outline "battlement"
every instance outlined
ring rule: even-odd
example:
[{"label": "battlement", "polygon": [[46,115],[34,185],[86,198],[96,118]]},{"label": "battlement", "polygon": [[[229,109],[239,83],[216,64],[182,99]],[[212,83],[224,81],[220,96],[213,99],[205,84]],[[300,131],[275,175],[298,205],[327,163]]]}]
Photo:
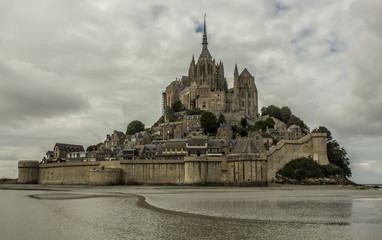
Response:
[{"label": "battlement", "polygon": [[18,168],[38,168],[39,166],[39,161],[33,160],[22,160],[18,162]]}]

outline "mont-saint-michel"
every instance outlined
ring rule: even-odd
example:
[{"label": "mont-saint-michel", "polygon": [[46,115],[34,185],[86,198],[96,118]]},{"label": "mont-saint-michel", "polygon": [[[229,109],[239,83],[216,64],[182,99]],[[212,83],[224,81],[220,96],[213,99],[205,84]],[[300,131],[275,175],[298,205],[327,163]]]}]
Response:
[{"label": "mont-saint-michel", "polygon": [[[193,54],[187,74],[171,82],[162,93],[162,116],[151,128],[145,128],[141,121],[135,120],[128,125],[126,132],[116,131],[107,135],[103,142],[85,148],[81,145],[66,143],[56,143],[51,151],[48,151],[42,161],[19,161],[19,183],[62,184],[124,185],[135,184],[157,184],[186,185],[190,184],[235,185],[264,185],[293,177],[289,174],[301,174],[295,177],[300,180],[311,177],[321,178],[339,176],[347,176],[351,174],[346,153],[335,141],[328,150],[328,143],[333,140],[328,129],[321,127],[311,131],[300,118],[294,115],[288,106],[278,107],[273,105],[259,109],[258,97],[262,89],[257,90],[255,76],[245,68],[239,71],[241,63],[235,64],[233,75],[233,87],[229,88],[225,75],[223,62],[214,59],[208,48],[208,37],[205,17],[204,22],[201,53],[196,58]],[[296,163],[303,167],[314,168],[315,173],[311,176],[305,175],[307,170],[286,170],[285,166],[292,167]],[[343,154],[340,158],[333,156],[332,151]]]}]

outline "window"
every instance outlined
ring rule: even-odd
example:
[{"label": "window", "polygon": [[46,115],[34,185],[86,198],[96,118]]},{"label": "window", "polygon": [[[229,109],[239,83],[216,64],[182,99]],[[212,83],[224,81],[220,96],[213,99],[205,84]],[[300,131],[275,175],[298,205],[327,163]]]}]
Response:
[{"label": "window", "polygon": [[248,102],[248,107],[252,106],[251,105],[251,102],[249,100]]},{"label": "window", "polygon": [[242,107],[244,107],[244,99],[242,102]]}]

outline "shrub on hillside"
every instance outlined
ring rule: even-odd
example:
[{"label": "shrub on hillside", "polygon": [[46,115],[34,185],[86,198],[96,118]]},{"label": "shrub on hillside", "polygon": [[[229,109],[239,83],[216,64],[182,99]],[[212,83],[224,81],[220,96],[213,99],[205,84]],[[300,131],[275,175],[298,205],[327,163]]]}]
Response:
[{"label": "shrub on hillside", "polygon": [[334,164],[327,164],[329,165],[325,165],[321,166],[323,172],[326,178],[327,177],[338,175],[342,176],[344,175],[344,171],[341,168]]},{"label": "shrub on hillside", "polygon": [[299,158],[291,161],[287,164],[285,165],[283,169],[279,170],[278,173],[283,176],[286,177],[299,180],[307,178],[319,178],[324,177],[324,175],[321,169],[321,166],[317,163],[311,158]]},{"label": "shrub on hillside", "polygon": [[284,177],[290,178],[301,181],[300,180],[308,178],[318,178],[329,177],[338,175],[343,176],[343,171],[337,166],[333,164],[321,165],[316,162],[311,158],[305,158],[301,158],[295,159],[286,164],[284,168],[280,169],[277,173]]}]

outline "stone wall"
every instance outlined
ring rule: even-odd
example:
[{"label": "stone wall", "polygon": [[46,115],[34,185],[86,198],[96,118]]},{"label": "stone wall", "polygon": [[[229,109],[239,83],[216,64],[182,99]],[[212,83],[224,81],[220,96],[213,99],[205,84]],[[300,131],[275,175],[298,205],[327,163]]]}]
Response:
[{"label": "stone wall", "polygon": [[314,160],[323,165],[328,163],[326,144],[326,134],[318,133],[314,133],[306,136],[298,140],[282,140],[277,145],[270,148],[265,158],[255,153],[241,154],[232,154],[222,157],[210,157],[206,156],[198,157],[193,157],[187,156],[182,160],[131,160],[115,161],[64,163],[40,164],[36,161],[19,161],[19,183],[62,184],[93,184],[100,185],[123,184],[172,184],[176,185],[189,184],[216,184],[249,185],[263,185],[269,182],[274,182],[276,172],[283,167],[290,161],[296,158],[312,156]]},{"label": "stone wall", "polygon": [[224,180],[222,178],[222,162],[226,161],[226,157],[209,157],[205,156],[199,157],[194,157],[188,156],[184,158],[185,169],[184,180],[184,184],[213,184],[224,183]]},{"label": "stone wall", "polygon": [[294,159],[304,157],[311,157],[320,164],[324,165],[329,163],[327,156],[326,133],[313,133],[308,135],[298,140],[282,140],[278,142],[276,146],[272,146],[269,150],[267,154],[268,163],[267,166],[267,182],[274,182],[276,173],[279,169],[283,168],[287,163]]},{"label": "stone wall", "polygon": [[254,154],[245,154],[247,155],[239,154],[232,154],[228,156],[227,163],[227,177],[226,181],[228,184],[245,185],[263,185],[267,183],[267,158],[261,158]]},{"label": "stone wall", "polygon": [[40,164],[39,178],[38,182],[41,184],[89,184],[90,178],[90,170],[98,169],[100,162],[80,162],[76,163],[60,163],[44,164]]},{"label": "stone wall", "polygon": [[90,172],[89,184],[92,185],[118,185],[122,183],[122,169],[115,168],[109,169],[104,169],[100,168],[102,169],[91,169]]},{"label": "stone wall", "polygon": [[39,177],[39,162],[37,161],[23,160],[18,162],[18,170],[19,168],[18,177],[18,183],[26,184],[33,183],[38,183]]},{"label": "stone wall", "polygon": [[123,174],[122,180],[125,185],[132,184],[183,184],[184,180],[184,160],[126,160],[120,162]]}]

